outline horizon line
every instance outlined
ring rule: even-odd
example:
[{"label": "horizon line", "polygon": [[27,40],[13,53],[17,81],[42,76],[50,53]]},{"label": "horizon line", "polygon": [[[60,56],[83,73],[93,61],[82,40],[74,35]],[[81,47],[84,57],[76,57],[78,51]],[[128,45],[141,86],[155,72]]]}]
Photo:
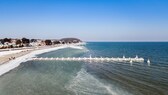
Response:
[{"label": "horizon line", "polygon": [[85,42],[168,42],[168,41],[82,41]]}]

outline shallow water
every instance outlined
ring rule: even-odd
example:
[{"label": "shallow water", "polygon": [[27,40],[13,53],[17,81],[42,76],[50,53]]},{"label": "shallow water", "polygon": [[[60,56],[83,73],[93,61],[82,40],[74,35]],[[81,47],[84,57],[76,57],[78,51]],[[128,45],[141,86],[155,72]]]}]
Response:
[{"label": "shallow water", "polygon": [[[145,63],[133,63],[132,67],[129,63],[111,62],[102,63],[100,62],[91,62],[93,63],[85,62],[76,62],[70,61],[72,62],[54,61],[30,61],[22,63],[19,67],[4,75],[0,77],[0,95],[167,95],[168,93],[168,43],[88,43],[86,46],[87,50],[64,49],[42,54],[38,57],[89,57],[90,54],[95,57],[121,57],[124,55],[127,57],[135,57],[135,55],[139,55],[141,57],[145,58]],[[149,58],[151,61],[151,66],[147,66],[146,60]]]}]

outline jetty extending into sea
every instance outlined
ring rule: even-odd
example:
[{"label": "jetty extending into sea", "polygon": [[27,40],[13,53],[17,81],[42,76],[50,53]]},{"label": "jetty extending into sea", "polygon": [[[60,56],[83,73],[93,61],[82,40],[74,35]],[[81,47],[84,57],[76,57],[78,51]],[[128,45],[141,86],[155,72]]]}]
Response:
[{"label": "jetty extending into sea", "polygon": [[91,57],[60,57],[52,58],[54,57],[50,58],[47,57],[43,58],[42,57],[40,58],[35,57],[31,59],[33,60],[51,60],[55,61],[53,60],[58,61],[91,61],[100,62],[98,61],[103,62],[105,61],[106,62],[131,62],[129,63],[138,62],[144,62],[144,58],[140,58],[137,56],[134,58],[129,58],[131,57],[127,58],[124,56],[121,58],[117,57],[117,58],[110,57],[112,58],[107,57],[103,58],[104,57],[93,57],[89,56]]}]

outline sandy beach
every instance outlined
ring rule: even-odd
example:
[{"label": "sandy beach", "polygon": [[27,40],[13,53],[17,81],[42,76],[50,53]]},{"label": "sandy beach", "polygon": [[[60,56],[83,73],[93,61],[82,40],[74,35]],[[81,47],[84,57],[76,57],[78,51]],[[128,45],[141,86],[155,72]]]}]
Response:
[{"label": "sandy beach", "polygon": [[14,52],[16,53],[11,52],[11,53],[0,56],[0,65],[5,64],[5,63],[10,61],[14,59],[29,53],[33,51],[34,50],[21,50],[18,52]]},{"label": "sandy beach", "polygon": [[81,45],[79,44],[71,44],[73,45],[68,45],[52,46],[48,46],[36,48],[30,49],[24,49],[18,52],[14,52],[14,53],[12,52],[8,54],[7,54],[2,55],[1,53],[0,60],[0,76],[15,68],[20,65],[20,63],[27,61],[33,57],[35,57],[35,56],[43,53],[52,51],[60,49],[69,48],[80,49],[84,49],[81,47],[76,45]]}]

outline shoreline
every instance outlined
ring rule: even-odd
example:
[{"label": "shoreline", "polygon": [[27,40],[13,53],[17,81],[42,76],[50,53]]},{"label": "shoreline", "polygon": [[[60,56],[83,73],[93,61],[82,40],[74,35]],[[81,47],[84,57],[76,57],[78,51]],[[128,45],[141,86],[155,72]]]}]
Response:
[{"label": "shoreline", "polygon": [[84,49],[81,47],[77,45],[82,45],[82,43],[80,44],[73,44],[65,45],[50,47],[44,48],[36,50],[33,50],[28,53],[24,54],[26,55],[20,56],[18,57],[13,60],[11,60],[1,65],[0,66],[0,76],[1,76],[8,72],[17,67],[23,62],[29,61],[31,58],[36,56],[40,54],[43,54],[44,53],[53,51],[61,49],[69,48],[80,49]]}]

